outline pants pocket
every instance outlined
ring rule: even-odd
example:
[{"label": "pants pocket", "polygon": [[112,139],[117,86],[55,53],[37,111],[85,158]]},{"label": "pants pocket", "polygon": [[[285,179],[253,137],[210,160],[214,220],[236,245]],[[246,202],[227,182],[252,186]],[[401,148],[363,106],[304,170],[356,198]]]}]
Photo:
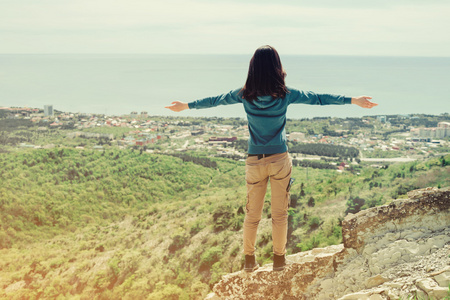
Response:
[{"label": "pants pocket", "polygon": [[249,184],[255,184],[263,180],[264,178],[263,174],[262,173],[261,168],[259,165],[255,164],[246,164],[245,169],[245,179],[248,185]]},{"label": "pants pocket", "polygon": [[273,162],[270,167],[271,169],[271,179],[280,180],[287,179],[285,178],[290,177],[292,168],[292,164],[289,155],[278,161]]}]

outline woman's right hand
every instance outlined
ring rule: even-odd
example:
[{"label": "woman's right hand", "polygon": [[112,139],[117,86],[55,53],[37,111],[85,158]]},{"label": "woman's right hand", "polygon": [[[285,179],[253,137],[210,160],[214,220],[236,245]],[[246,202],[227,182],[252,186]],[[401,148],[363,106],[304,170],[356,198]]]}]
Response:
[{"label": "woman's right hand", "polygon": [[358,97],[352,97],[351,102],[353,104],[355,104],[363,108],[371,108],[378,105],[377,103],[374,103],[368,100],[373,98],[369,96],[360,96]]},{"label": "woman's right hand", "polygon": [[188,109],[189,109],[189,107],[187,103],[182,102],[178,101],[175,101],[171,103],[173,105],[164,107],[167,108],[173,111],[178,112]]}]

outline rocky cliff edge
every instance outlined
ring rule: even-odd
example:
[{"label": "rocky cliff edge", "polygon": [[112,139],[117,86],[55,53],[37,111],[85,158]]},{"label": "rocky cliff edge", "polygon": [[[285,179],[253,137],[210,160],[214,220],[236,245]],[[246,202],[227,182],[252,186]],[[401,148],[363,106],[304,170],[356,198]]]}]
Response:
[{"label": "rocky cliff edge", "polygon": [[411,296],[417,296],[421,299],[450,299],[449,291],[450,277],[450,189],[427,188],[408,192],[409,199],[396,200],[388,205],[368,209],[346,217],[342,225],[343,244],[316,249],[291,255],[286,258],[292,262],[283,272],[272,272],[272,265],[266,265],[251,274],[242,271],[226,275],[214,286],[213,291],[206,299],[327,299],[368,299],[372,300],[385,299],[407,299]]}]

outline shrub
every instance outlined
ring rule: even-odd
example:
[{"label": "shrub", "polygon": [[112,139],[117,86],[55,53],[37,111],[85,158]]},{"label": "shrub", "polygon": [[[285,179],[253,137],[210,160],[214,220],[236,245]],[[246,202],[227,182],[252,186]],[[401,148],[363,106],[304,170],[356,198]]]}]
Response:
[{"label": "shrub", "polygon": [[12,247],[10,246],[12,245],[10,237],[5,232],[1,231],[0,234],[0,249]]},{"label": "shrub", "polygon": [[188,295],[184,290],[177,286],[172,284],[168,284],[163,286],[158,286],[158,290],[150,294],[147,299],[150,300],[158,300],[162,299],[169,300],[185,300],[190,299]]},{"label": "shrub", "polygon": [[232,249],[230,252],[230,256],[233,257],[234,257],[238,254],[240,249],[240,245],[238,244],[236,244]]},{"label": "shrub", "polygon": [[209,286],[208,285],[197,280],[198,281],[194,281],[190,288],[191,292],[191,296],[196,299],[201,299],[205,298],[209,290]]},{"label": "shrub", "polygon": [[205,251],[201,256],[200,261],[200,270],[205,270],[210,268],[215,262],[219,261],[222,256],[223,252],[223,249],[219,246],[214,246]]},{"label": "shrub", "polygon": [[321,222],[320,218],[316,216],[315,216],[311,218],[310,218],[308,222],[308,224],[311,230],[317,229],[320,226]]},{"label": "shrub", "polygon": [[201,231],[201,230],[205,228],[205,221],[200,219],[198,219],[191,225],[190,229],[190,233],[192,236],[196,234]]},{"label": "shrub", "polygon": [[321,231],[320,233],[313,236],[307,240],[296,245],[297,248],[301,249],[301,251],[308,251],[319,246],[323,240],[323,235]]},{"label": "shrub", "polygon": [[222,276],[223,275],[227,273],[221,268],[221,266],[220,262],[217,262],[212,265],[211,274],[211,278],[209,283],[212,285],[220,281],[220,280]]},{"label": "shrub", "polygon": [[175,233],[172,237],[172,242],[168,249],[170,253],[173,253],[187,245],[189,240],[189,236],[187,234],[184,230],[179,230],[179,231]]},{"label": "shrub", "polygon": [[245,215],[239,215],[238,216],[234,216],[234,217],[231,221],[231,226],[233,230],[238,231],[241,229],[244,222]]},{"label": "shrub", "polygon": [[213,213],[214,231],[217,232],[221,231],[228,228],[233,222],[234,216],[234,212],[233,212],[231,207],[224,205],[220,205]]},{"label": "shrub", "polygon": [[367,200],[362,208],[363,209],[374,207],[378,206],[383,204],[384,202],[383,196],[378,196],[380,197],[375,197]]}]

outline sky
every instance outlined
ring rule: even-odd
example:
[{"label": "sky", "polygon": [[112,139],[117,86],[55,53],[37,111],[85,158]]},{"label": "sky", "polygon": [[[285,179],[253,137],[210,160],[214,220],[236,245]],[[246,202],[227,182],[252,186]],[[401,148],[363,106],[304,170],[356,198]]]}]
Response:
[{"label": "sky", "polygon": [[367,55],[392,56],[450,56],[450,0],[329,0],[297,1],[237,0],[226,1],[208,0],[40,0],[0,0],[0,53],[81,53],[220,54],[248,54],[261,45],[270,44],[283,54],[304,55]]}]

